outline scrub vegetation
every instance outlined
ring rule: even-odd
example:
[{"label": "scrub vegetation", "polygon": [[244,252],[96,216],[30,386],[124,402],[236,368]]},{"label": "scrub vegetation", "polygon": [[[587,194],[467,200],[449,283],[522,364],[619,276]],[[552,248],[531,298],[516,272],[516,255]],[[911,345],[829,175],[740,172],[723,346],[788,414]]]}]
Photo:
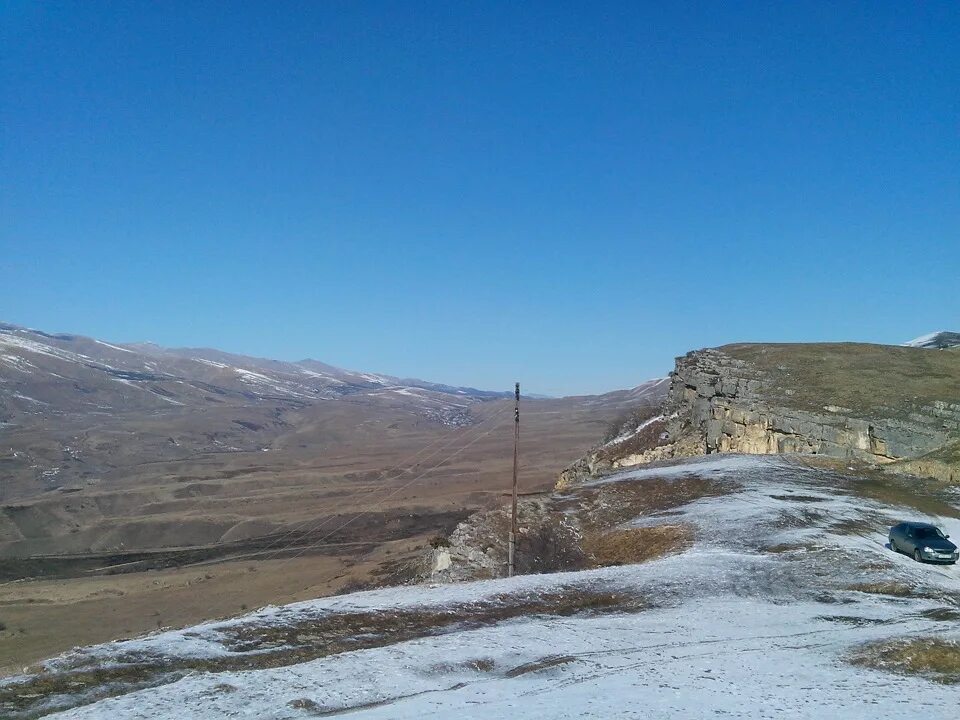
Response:
[{"label": "scrub vegetation", "polygon": [[856,665],[870,667],[905,674],[920,675],[939,682],[953,684],[960,683],[960,642],[931,637],[900,639],[868,645],[852,657],[852,662]]},{"label": "scrub vegetation", "polygon": [[905,347],[854,343],[811,343],[807,344],[731,344],[719,349],[728,355],[751,364],[770,378],[765,394],[771,401],[780,401],[789,406],[821,413],[826,402],[849,409],[857,416],[907,416],[915,409],[940,401],[960,398],[960,354]]}]

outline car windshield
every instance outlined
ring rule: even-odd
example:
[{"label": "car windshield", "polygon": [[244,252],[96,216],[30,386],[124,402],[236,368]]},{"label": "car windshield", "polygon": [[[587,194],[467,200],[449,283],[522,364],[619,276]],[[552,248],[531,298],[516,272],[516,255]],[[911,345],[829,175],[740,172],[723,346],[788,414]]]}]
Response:
[{"label": "car windshield", "polygon": [[926,539],[931,538],[942,538],[944,537],[940,530],[936,528],[915,528],[914,533],[917,537]]}]

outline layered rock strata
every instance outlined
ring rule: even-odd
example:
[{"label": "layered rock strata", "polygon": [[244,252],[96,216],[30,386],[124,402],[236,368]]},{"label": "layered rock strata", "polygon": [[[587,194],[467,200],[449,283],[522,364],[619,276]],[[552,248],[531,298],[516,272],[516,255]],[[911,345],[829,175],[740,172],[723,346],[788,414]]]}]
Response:
[{"label": "layered rock strata", "polygon": [[668,432],[674,437],[692,434],[702,441],[704,453],[727,452],[763,454],[796,452],[855,458],[872,462],[884,463],[925,454],[941,447],[960,431],[960,404],[936,401],[903,419],[895,417],[855,417],[848,408],[827,404],[818,412],[792,408],[766,400],[772,395],[791,395],[791,389],[771,388],[769,377],[744,362],[733,358],[718,350],[699,350],[677,359],[666,406],[671,419]]},{"label": "layered rock strata", "polygon": [[[668,394],[662,409],[665,430],[656,443],[619,454],[602,445],[563,471],[557,487],[568,486],[583,478],[616,469],[674,457],[718,453],[774,454],[781,453],[802,453],[854,459],[880,465],[889,465],[892,471],[915,472],[953,481],[959,474],[952,461],[939,458],[940,450],[960,438],[960,400],[927,400],[912,407],[888,407],[864,402],[868,410],[853,410],[820,389],[799,384],[786,367],[763,368],[718,349],[695,350],[677,359]],[[824,404],[810,403],[811,396]]]}]

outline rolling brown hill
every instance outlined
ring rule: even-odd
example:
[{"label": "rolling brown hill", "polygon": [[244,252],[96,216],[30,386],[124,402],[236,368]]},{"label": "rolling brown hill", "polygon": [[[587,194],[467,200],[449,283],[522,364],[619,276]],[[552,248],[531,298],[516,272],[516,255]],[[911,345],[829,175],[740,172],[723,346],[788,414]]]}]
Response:
[{"label": "rolling brown hill", "polygon": [[[226,354],[215,350],[166,349],[146,344],[121,344],[0,325],[0,606],[1,638],[16,638],[0,656],[0,668],[66,649],[75,644],[110,639],[162,625],[180,625],[267,604],[328,594],[349,586],[396,581],[391,575],[435,535],[447,533],[472,511],[501,504],[511,481],[513,395],[343,370],[313,360],[291,363]],[[522,400],[521,487],[525,493],[549,490],[562,468],[593,445],[613,421],[639,405],[660,403],[668,383],[660,380],[600,396]]]},{"label": "rolling brown hill", "polygon": [[[415,481],[410,492],[398,493],[386,504],[393,508],[402,500],[429,507],[427,516],[439,511],[438,528],[450,523],[447,514],[483,502],[490,491],[504,486],[501,463],[510,456],[510,427],[497,434],[492,429],[509,416],[510,393],[498,393],[344,370],[311,360],[293,363],[233,355],[213,350],[166,349],[146,344],[121,345],[74,335],[56,335],[4,324],[0,329],[0,420],[3,424],[0,497],[0,553],[8,557],[128,553],[161,549],[195,549],[274,535],[319,516],[368,511],[367,496]],[[596,397],[524,400],[525,482],[530,487],[546,486],[565,459],[575,456],[617,412],[659,389],[662,384]],[[415,486],[436,488],[420,497]]]}]

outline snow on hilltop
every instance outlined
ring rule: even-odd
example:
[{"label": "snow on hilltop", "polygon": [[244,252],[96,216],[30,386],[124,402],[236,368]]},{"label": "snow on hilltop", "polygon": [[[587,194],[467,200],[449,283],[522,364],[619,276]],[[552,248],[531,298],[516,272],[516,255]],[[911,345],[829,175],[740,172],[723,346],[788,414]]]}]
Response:
[{"label": "snow on hilltop", "polygon": [[[924,518],[923,513],[854,496],[855,479],[774,457],[713,456],[664,468],[644,468],[604,478],[599,483],[671,482],[690,477],[707,478],[725,488],[724,494],[702,497],[670,512],[669,522],[691,523],[699,539],[688,551],[644,564],[451,585],[390,588],[264,609],[240,618],[75,651],[47,663],[43,673],[0,681],[0,712],[14,718],[49,713],[64,720],[92,720],[109,717],[193,720],[233,717],[287,719],[350,713],[351,717],[422,720],[426,718],[693,718],[708,717],[875,718],[900,715],[904,707],[925,720],[955,718],[958,696],[956,685],[891,672],[862,661],[875,646],[933,637],[947,643],[959,641],[960,583],[956,568],[922,566],[885,548],[885,528],[899,517]],[[960,535],[960,519],[932,518],[955,536]],[[626,526],[664,522],[652,513],[631,519]]]},{"label": "snow on hilltop", "polygon": [[202,348],[165,348],[150,344],[120,345],[77,335],[53,334],[0,322],[0,381],[12,391],[0,399],[0,415],[6,413],[16,424],[52,414],[112,412],[164,412],[183,407],[205,409],[226,404],[245,406],[257,403],[284,403],[298,406],[349,397],[351,401],[370,401],[381,405],[389,399],[404,404],[418,415],[451,427],[466,424],[466,407],[473,402],[510,397],[510,392],[495,392],[341,369],[312,360],[289,362],[251,357]]},{"label": "snow on hilltop", "polygon": [[903,344],[905,346],[910,347],[934,349],[947,349],[955,347],[960,347],[960,333],[947,331],[937,331],[914,339]]}]

